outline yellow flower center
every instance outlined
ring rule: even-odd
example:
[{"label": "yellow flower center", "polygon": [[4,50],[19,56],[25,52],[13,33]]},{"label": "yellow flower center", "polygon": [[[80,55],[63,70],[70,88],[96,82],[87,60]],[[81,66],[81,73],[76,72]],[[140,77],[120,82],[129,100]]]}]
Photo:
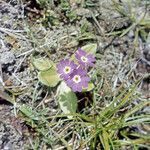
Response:
[{"label": "yellow flower center", "polygon": [[83,57],[82,55],[81,60],[86,63],[88,60],[84,55]]},{"label": "yellow flower center", "polygon": [[73,80],[76,84],[77,83],[81,82],[81,77],[79,75],[75,75],[73,78]]},{"label": "yellow flower center", "polygon": [[65,75],[66,74],[70,73],[71,69],[69,66],[66,66],[63,71],[64,71]]}]

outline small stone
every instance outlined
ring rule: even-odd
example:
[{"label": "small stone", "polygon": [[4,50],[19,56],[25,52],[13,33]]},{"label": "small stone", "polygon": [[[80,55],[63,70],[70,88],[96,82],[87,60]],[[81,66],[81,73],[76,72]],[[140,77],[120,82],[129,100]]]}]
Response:
[{"label": "small stone", "polygon": [[3,149],[6,150],[11,150],[12,144],[11,142],[8,142],[4,147]]},{"label": "small stone", "polygon": [[13,63],[15,59],[15,57],[13,53],[11,52],[3,52],[0,56],[0,61],[2,64],[6,64]]}]

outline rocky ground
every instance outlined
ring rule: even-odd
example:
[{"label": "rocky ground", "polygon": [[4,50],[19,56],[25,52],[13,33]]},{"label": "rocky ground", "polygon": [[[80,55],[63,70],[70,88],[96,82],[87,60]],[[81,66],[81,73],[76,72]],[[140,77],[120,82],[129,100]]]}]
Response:
[{"label": "rocky ground", "polygon": [[[56,114],[60,112],[58,104],[55,98],[55,90],[50,91],[37,80],[37,72],[32,64],[32,56],[40,56],[49,58],[52,62],[57,62],[63,58],[67,57],[75,52],[77,48],[89,43],[97,43],[98,47],[96,56],[97,60],[96,64],[96,68],[103,75],[105,80],[108,82],[103,89],[104,99],[111,96],[117,87],[123,83],[126,88],[142,76],[143,78],[141,84],[137,90],[140,94],[141,97],[147,100],[150,98],[150,31],[150,21],[148,24],[138,21],[144,16],[148,20],[150,20],[150,6],[149,2],[143,1],[136,2],[136,0],[131,3],[132,6],[128,6],[127,0],[122,4],[123,9],[120,13],[110,0],[106,1],[104,0],[98,1],[94,0],[88,1],[69,1],[70,7],[70,11],[75,13],[70,14],[64,13],[67,6],[59,6],[60,1],[53,1],[53,7],[45,9],[45,4],[38,4],[37,2],[33,1],[2,0],[0,3],[0,98],[0,149],[9,150],[36,149],[36,144],[38,145],[38,149],[48,149],[49,147],[44,141],[42,142],[35,138],[37,133],[34,129],[30,127],[22,115],[18,111],[18,105],[26,104],[35,108],[47,108],[50,115]],[[147,134],[149,131],[149,127],[144,125],[137,125],[138,130],[142,133]],[[64,149],[56,139],[51,149]],[[14,104],[9,103],[7,99],[8,95],[12,97]],[[149,113],[149,108],[145,107],[142,111],[145,113]],[[106,100],[103,105],[106,105],[110,102]],[[138,103],[139,99],[133,103]]]}]

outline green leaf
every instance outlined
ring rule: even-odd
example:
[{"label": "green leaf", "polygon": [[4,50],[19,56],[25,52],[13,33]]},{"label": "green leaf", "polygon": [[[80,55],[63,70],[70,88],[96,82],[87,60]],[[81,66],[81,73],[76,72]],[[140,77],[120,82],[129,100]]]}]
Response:
[{"label": "green leaf", "polygon": [[136,105],[130,110],[127,110],[129,111],[125,114],[124,118],[127,118],[132,115],[137,111],[138,111],[147,105],[149,105],[150,103],[150,101],[148,100],[144,101],[143,101]]},{"label": "green leaf", "polygon": [[56,69],[53,67],[48,70],[44,71],[40,71],[38,75],[38,77],[39,81],[43,83],[43,84],[51,87],[55,87],[61,79],[60,79],[58,74],[57,73]]},{"label": "green leaf", "polygon": [[24,106],[23,104],[20,108],[20,111],[26,116],[33,120],[39,120],[39,118],[37,112],[33,111],[32,108],[24,104]]},{"label": "green leaf", "polygon": [[68,1],[66,0],[61,0],[61,4],[60,5],[62,10],[66,11],[69,10],[70,6]]},{"label": "green leaf", "polygon": [[82,49],[89,53],[94,54],[96,53],[97,48],[97,44],[88,44],[80,48]]},{"label": "green leaf", "polygon": [[77,17],[77,13],[76,15],[75,11],[67,11],[66,16],[69,18],[70,22],[74,21]]},{"label": "green leaf", "polygon": [[111,104],[107,107],[101,112],[101,116],[102,116],[101,118],[102,120],[104,115],[106,119],[110,118],[113,114],[117,113],[117,111],[120,111],[118,110],[126,104],[126,103],[131,101],[132,99],[133,101],[134,95],[134,94],[138,85],[140,84],[141,80],[140,78],[138,81],[137,81],[127,89],[126,89],[120,93],[117,97],[115,97]]},{"label": "green leaf", "polygon": [[45,58],[34,58],[33,57],[32,62],[36,69],[37,67],[37,69],[42,71],[50,69],[52,67],[52,63],[49,59]]},{"label": "green leaf", "polygon": [[109,140],[109,136],[107,132],[104,130],[103,129],[102,135],[102,139],[103,143],[102,141],[104,149],[109,150],[110,150]]},{"label": "green leaf", "polygon": [[150,19],[148,20],[143,20],[138,24],[141,25],[146,26],[150,26]]},{"label": "green leaf", "polygon": [[79,38],[79,42],[80,41],[86,40],[95,39],[95,35],[89,32],[86,32],[84,33],[80,36],[79,36],[78,40]]},{"label": "green leaf", "polygon": [[137,118],[134,119],[133,117],[133,120],[126,122],[123,126],[123,127],[137,125],[143,123],[150,123],[150,115],[147,116],[143,115],[145,116],[141,116],[141,118],[135,119]]},{"label": "green leaf", "polygon": [[[65,82],[62,81],[57,90],[58,94],[58,101],[61,109],[65,114],[74,113],[76,112],[77,106],[77,98],[74,92],[72,92],[72,90],[67,86]],[[72,118],[72,116],[68,116],[68,118]]]},{"label": "green leaf", "polygon": [[92,83],[89,83],[87,88],[83,88],[82,92],[87,92],[93,90],[94,86],[95,85],[91,82]]}]

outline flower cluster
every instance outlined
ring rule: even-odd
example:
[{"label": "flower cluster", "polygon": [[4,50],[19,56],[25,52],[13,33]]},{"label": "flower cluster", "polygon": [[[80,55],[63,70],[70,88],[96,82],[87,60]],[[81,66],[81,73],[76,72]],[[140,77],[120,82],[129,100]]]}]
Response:
[{"label": "flower cluster", "polygon": [[75,55],[76,58],[78,63],[76,64],[75,62],[68,59],[62,60],[60,62],[57,66],[57,71],[62,79],[64,79],[69,87],[75,92],[81,92],[82,90],[82,88],[86,88],[88,87],[88,83],[90,80],[90,79],[87,74],[87,69],[94,66],[95,59],[93,55],[91,54],[86,53],[85,51],[79,48],[76,52]]}]

